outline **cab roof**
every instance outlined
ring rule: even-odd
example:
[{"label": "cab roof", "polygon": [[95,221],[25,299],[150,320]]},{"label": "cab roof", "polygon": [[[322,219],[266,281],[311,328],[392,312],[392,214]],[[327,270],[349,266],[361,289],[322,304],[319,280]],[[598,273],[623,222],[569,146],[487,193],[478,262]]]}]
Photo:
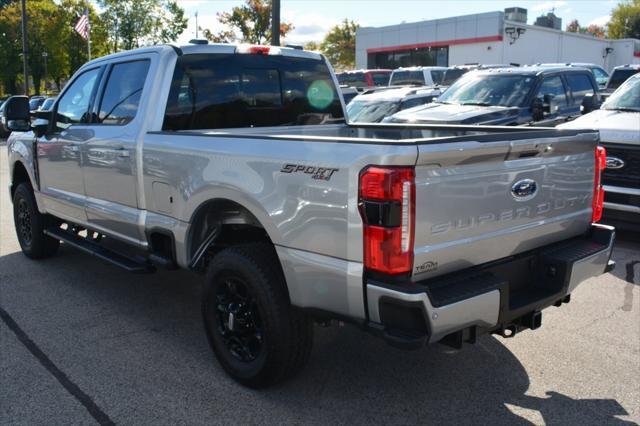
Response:
[{"label": "cab roof", "polygon": [[97,58],[89,62],[82,67],[83,68],[90,64],[94,64],[143,53],[169,53],[172,51],[179,55],[198,54],[258,54],[279,55],[293,57],[297,57],[320,60],[324,57],[321,54],[296,48],[283,46],[269,46],[245,44],[203,43],[198,42],[179,45],[167,44],[144,47],[139,48],[116,53]]},{"label": "cab roof", "polygon": [[621,69],[634,69],[639,70],[640,68],[640,64],[624,64],[626,65],[622,65],[614,67],[614,70]]},{"label": "cab roof", "polygon": [[589,72],[586,68],[582,68],[574,66],[546,66],[537,65],[535,66],[528,66],[508,68],[500,68],[482,69],[471,71],[477,74],[500,74],[523,75],[541,75],[562,72],[570,73]]},{"label": "cab roof", "polygon": [[412,67],[401,67],[394,70],[394,72],[399,71],[413,71],[432,70],[446,70],[447,68],[448,67],[436,66],[414,66]]}]

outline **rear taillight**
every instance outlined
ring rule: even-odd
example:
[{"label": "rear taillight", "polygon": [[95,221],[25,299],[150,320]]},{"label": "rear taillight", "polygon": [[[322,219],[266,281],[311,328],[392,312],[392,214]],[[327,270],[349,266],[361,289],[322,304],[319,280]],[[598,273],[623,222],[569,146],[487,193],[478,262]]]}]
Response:
[{"label": "rear taillight", "polygon": [[595,170],[594,189],[592,203],[592,222],[598,222],[602,217],[604,205],[604,190],[601,179],[602,177],[602,172],[606,167],[606,151],[604,147],[598,146],[595,151]]},{"label": "rear taillight", "polygon": [[415,208],[415,172],[413,167],[371,166],[363,170],[360,175],[359,204],[360,213],[364,223],[364,266],[368,269],[388,274],[402,274],[411,272],[413,264],[413,251]]}]

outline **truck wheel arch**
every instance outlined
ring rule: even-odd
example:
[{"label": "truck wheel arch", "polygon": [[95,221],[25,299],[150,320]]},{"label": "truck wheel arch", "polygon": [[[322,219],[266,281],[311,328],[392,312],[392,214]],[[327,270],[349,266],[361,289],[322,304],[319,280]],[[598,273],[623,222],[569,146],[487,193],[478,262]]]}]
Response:
[{"label": "truck wheel arch", "polygon": [[30,176],[26,167],[22,162],[18,160],[13,163],[13,169],[11,175],[11,186],[10,190],[12,200],[16,189],[20,183],[27,182],[33,188],[34,186]]},{"label": "truck wheel arch", "polygon": [[206,265],[202,258],[205,250],[217,251],[222,248],[232,245],[251,242],[266,242],[273,246],[272,234],[265,226],[266,211],[262,216],[262,220],[250,209],[236,201],[226,198],[214,198],[201,203],[192,214],[186,240],[187,258],[190,268],[199,269]]}]

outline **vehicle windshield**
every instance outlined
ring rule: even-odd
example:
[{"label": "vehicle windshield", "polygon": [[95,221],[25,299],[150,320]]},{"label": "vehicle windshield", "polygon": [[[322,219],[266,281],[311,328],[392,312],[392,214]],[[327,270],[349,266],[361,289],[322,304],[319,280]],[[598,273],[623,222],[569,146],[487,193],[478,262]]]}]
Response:
[{"label": "vehicle windshield", "polygon": [[425,85],[425,81],[423,71],[410,71],[396,71],[392,74],[391,79],[389,83],[390,86],[411,85]]},{"label": "vehicle windshield", "polygon": [[371,75],[375,86],[387,86],[389,82],[390,74],[389,72],[372,72]]},{"label": "vehicle windshield", "polygon": [[451,69],[447,69],[444,74],[443,80],[442,80],[441,84],[445,86],[450,86],[456,81],[463,75],[469,71],[468,69],[460,68],[453,68]]},{"label": "vehicle windshield", "polygon": [[464,105],[493,106],[521,106],[524,102],[534,83],[534,77],[527,75],[491,74],[493,75],[468,75],[459,80],[454,84],[442,95],[438,98],[437,102]]},{"label": "vehicle windshield", "polygon": [[629,69],[616,69],[612,74],[608,83],[607,88],[610,89],[616,89],[620,86],[630,77],[640,71],[640,69],[627,68]]},{"label": "vehicle windshield", "polygon": [[400,101],[374,101],[352,100],[347,106],[347,115],[350,122],[372,123],[379,122],[386,117],[391,115],[398,111],[400,106]]},{"label": "vehicle windshield", "polygon": [[610,110],[633,111],[640,112],[640,78],[633,78],[625,83],[609,97],[602,107],[602,109]]},{"label": "vehicle windshield", "polygon": [[34,98],[29,101],[29,107],[32,111],[37,109],[44,101],[44,99],[42,98]]},{"label": "vehicle windshield", "polygon": [[52,107],[55,101],[55,99],[54,98],[50,98],[46,100],[45,100],[41,106],[40,105],[40,110],[47,111]]}]

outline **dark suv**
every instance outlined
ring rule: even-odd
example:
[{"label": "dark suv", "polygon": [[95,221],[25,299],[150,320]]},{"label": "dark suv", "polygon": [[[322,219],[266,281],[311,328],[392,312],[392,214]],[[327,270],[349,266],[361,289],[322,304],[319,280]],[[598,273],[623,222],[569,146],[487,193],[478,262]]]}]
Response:
[{"label": "dark suv", "polygon": [[623,65],[615,67],[613,71],[610,76],[606,86],[606,91],[612,92],[622,85],[627,79],[635,74],[640,72],[640,65]]},{"label": "dark suv", "polygon": [[523,67],[493,69],[472,71],[463,76],[447,90],[433,103],[397,113],[384,121],[389,122],[510,125],[525,125],[535,123],[536,126],[554,126],[597,108],[598,102],[598,86],[590,70],[574,67]]}]

